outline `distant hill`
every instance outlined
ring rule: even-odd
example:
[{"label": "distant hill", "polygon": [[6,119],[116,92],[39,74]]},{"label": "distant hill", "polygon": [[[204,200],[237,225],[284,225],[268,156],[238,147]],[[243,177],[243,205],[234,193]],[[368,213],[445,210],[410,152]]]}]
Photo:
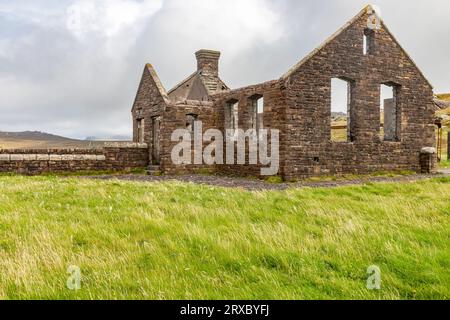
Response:
[{"label": "distant hill", "polygon": [[[38,149],[59,148],[87,148],[100,147],[104,145],[105,140],[102,141],[98,140],[93,141],[72,139],[65,137],[37,131],[11,132],[4,132],[0,131],[0,148],[6,149],[10,149],[14,148],[19,149],[30,149],[34,148]],[[125,139],[120,141],[126,141]]]},{"label": "distant hill", "polygon": [[343,112],[331,112],[331,116],[332,118],[336,118],[347,117],[347,114]]},{"label": "distant hill", "polygon": [[4,132],[0,131],[0,139],[14,139],[31,140],[35,140],[58,141],[77,141],[77,140],[64,137],[47,133],[38,131],[34,131],[14,132]]},{"label": "distant hill", "polygon": [[436,95],[439,100],[450,101],[450,93],[445,93],[447,94],[438,94]]}]

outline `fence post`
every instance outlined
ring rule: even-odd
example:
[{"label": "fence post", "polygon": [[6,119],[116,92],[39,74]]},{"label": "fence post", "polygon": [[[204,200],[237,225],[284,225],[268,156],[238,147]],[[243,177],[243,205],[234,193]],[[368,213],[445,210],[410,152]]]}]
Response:
[{"label": "fence post", "polygon": [[447,148],[448,146],[447,151],[447,160],[450,160],[450,130],[448,133]]},{"label": "fence post", "polygon": [[420,161],[421,173],[426,174],[431,174],[436,173],[437,169],[437,164],[436,149],[432,147],[423,147],[420,153]]}]

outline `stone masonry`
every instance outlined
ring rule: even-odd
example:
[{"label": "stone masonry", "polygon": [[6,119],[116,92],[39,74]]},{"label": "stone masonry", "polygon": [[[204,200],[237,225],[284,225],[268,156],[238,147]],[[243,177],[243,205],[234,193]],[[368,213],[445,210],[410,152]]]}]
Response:
[{"label": "stone masonry", "polygon": [[[194,119],[203,123],[203,131],[213,128],[224,131],[232,125],[229,119],[237,119],[237,126],[245,130],[256,126],[255,118],[263,128],[280,130],[280,175],[288,181],[314,176],[353,173],[359,174],[380,171],[408,170],[429,172],[434,170],[435,162],[422,155],[423,148],[435,148],[433,90],[431,85],[371,7],[367,6],[320,46],[278,79],[232,90],[219,78],[219,51],[201,50],[197,52],[197,71],[166,93],[153,67],[149,63],[145,66],[132,111],[134,134],[134,141],[148,143],[149,163],[165,173],[184,173],[204,170],[235,175],[259,175],[259,165],[174,165],[171,160],[171,151],[176,143],[171,141],[171,134],[175,129],[187,128]],[[344,80],[348,83],[348,141],[336,142],[331,140],[331,81],[334,77]],[[380,133],[380,85],[391,86],[395,95],[386,108],[384,135]],[[255,107],[258,101],[263,101],[263,107],[256,116]],[[230,107],[237,113],[230,114]]]},{"label": "stone masonry", "polygon": [[53,172],[106,171],[128,171],[145,168],[148,164],[148,146],[144,144],[129,144],[124,146],[118,145],[114,145],[96,149],[0,149],[0,172],[12,172],[30,175]]}]

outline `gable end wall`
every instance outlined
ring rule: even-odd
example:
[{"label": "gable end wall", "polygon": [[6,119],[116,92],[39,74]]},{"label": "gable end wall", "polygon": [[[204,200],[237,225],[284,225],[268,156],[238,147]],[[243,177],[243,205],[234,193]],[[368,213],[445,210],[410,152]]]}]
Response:
[{"label": "gable end wall", "polygon": [[138,136],[137,123],[140,118],[144,120],[144,142],[148,145],[151,158],[152,142],[152,118],[162,116],[167,104],[165,97],[164,98],[165,93],[159,82],[156,73],[147,65],[144,69],[143,73],[132,110],[133,130],[133,141],[137,143],[139,139]]},{"label": "gable end wall", "polygon": [[[420,171],[420,151],[422,147],[435,146],[433,119],[433,95],[432,88],[414,64],[391,36],[384,25],[375,34],[375,46],[372,54],[363,55],[363,34],[367,24],[368,15],[363,15],[293,72],[286,81],[287,121],[286,146],[287,150],[284,170],[286,179],[295,179],[315,175],[331,175],[345,173],[363,173],[375,171],[408,170]],[[342,78],[351,79],[354,83],[352,115],[353,119],[355,138],[354,142],[330,142],[331,105],[331,78]],[[401,142],[391,142],[381,141],[378,134],[380,123],[380,84],[391,82],[400,85],[398,100],[401,117]]]}]

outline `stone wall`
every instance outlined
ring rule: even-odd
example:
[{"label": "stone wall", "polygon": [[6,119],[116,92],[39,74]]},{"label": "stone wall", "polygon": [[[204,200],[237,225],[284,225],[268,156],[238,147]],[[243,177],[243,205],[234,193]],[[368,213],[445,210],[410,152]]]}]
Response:
[{"label": "stone wall", "polygon": [[[245,131],[252,128],[252,97],[259,96],[264,98],[264,112],[260,117],[265,129],[280,129],[280,140],[284,140],[284,129],[285,118],[284,107],[285,103],[278,81],[271,81],[261,84],[238,89],[212,96],[212,101],[208,102],[192,101],[186,101],[167,105],[163,115],[164,120],[161,127],[161,145],[163,151],[161,155],[161,171],[170,174],[176,174],[191,173],[201,171],[217,172],[227,174],[245,176],[259,176],[262,165],[248,165],[248,140],[246,144],[246,158],[247,164],[243,165],[232,164],[194,165],[194,153],[191,153],[192,165],[176,165],[172,163],[171,156],[172,149],[178,142],[171,142],[171,134],[177,129],[186,129],[186,120],[188,115],[197,115],[197,120],[202,122],[204,134],[209,129],[219,129],[225,136],[225,109],[229,100],[238,101],[238,128]],[[285,150],[281,144],[280,149],[280,157],[285,156]],[[204,149],[211,142],[203,142]],[[237,163],[237,152],[235,148],[235,163]],[[224,143],[224,162],[226,152]]]},{"label": "stone wall", "polygon": [[27,174],[38,174],[56,172],[99,171],[105,170],[112,171],[127,171],[135,169],[145,168],[148,163],[148,147],[145,145],[129,145],[124,147],[118,146],[105,147],[100,149],[0,149],[0,172]]},{"label": "stone wall", "polygon": [[[280,131],[280,148],[279,152],[280,160],[280,170],[279,175],[283,174],[283,165],[282,164],[286,154],[285,145],[281,142],[285,140],[285,126],[286,120],[285,105],[286,103],[280,85],[280,81],[268,81],[268,82],[241,88],[212,96],[214,103],[214,107],[217,117],[217,128],[224,133],[227,128],[225,113],[225,109],[230,101],[238,101],[238,128],[245,131],[252,129],[254,113],[252,100],[256,97],[262,97],[264,100],[264,108],[263,113],[258,116],[264,129],[276,129]],[[250,176],[259,176],[262,165],[251,165],[247,162],[249,158],[248,153],[249,148],[248,141],[246,141],[246,165],[229,164],[217,165],[215,170],[221,173],[233,175]],[[237,151],[235,148],[235,163],[237,163]]]},{"label": "stone wall", "polygon": [[[190,173],[202,170],[213,170],[216,168],[194,164],[194,146],[192,142],[191,163],[193,164],[177,165],[172,162],[171,156],[172,148],[179,142],[171,142],[171,134],[177,129],[186,129],[187,123],[188,115],[195,115],[197,121],[201,121],[203,126],[203,133],[205,133],[208,129],[217,128],[217,114],[215,111],[214,106],[211,102],[189,101],[190,100],[181,102],[169,104],[164,111],[163,117],[165,120],[162,124],[160,133],[162,150],[161,157],[161,170],[169,174],[177,174]],[[206,141],[203,146],[208,144]]]}]

